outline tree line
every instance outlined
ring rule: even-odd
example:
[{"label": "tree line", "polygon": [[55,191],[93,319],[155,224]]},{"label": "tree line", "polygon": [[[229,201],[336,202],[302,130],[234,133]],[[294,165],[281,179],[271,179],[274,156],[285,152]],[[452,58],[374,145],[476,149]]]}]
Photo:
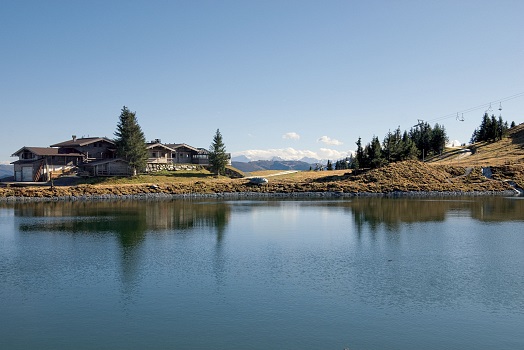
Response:
[{"label": "tree line", "polygon": [[351,169],[372,168],[378,168],[395,162],[413,159],[422,159],[432,155],[439,154],[443,151],[448,138],[444,126],[437,124],[432,128],[429,123],[421,122],[408,131],[401,131],[400,126],[393,132],[389,131],[381,141],[377,136],[373,136],[372,140],[364,146],[360,137],[359,137],[356,143],[357,148],[355,154],[335,162],[333,166],[331,161],[328,161],[327,170]]},{"label": "tree line", "polygon": [[[493,114],[490,118],[487,112],[483,116],[480,126],[474,130],[470,142],[472,143],[485,141],[486,142],[494,142],[500,140],[508,134],[509,127],[507,121],[503,121],[502,116],[500,116],[497,118]],[[511,124],[511,128],[515,126],[514,120]]]},{"label": "tree line", "polygon": [[[393,132],[389,131],[381,141],[377,136],[373,136],[372,140],[364,146],[360,137],[358,139],[356,143],[357,148],[355,154],[343,159],[338,160],[334,163],[329,160],[326,167],[327,170],[353,169],[370,168],[378,168],[394,162],[415,159],[424,160],[429,157],[441,154],[444,150],[448,137],[445,129],[443,125],[436,124],[432,127],[429,123],[421,121],[408,131],[401,131],[400,126]],[[490,142],[498,141],[507,135],[509,128],[507,122],[504,121],[500,115],[497,119],[493,114],[490,118],[486,112],[479,127],[475,130],[471,139],[471,143],[483,141]],[[515,127],[515,122],[511,122],[511,127]]]}]

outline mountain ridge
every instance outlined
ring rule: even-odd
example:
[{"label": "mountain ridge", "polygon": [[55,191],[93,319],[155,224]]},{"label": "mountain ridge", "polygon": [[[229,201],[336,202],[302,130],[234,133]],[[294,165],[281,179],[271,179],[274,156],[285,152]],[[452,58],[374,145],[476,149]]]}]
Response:
[{"label": "mountain ridge", "polygon": [[267,170],[309,170],[312,164],[301,161],[294,161],[278,160],[274,157],[273,160],[262,160],[246,162],[241,162],[233,161],[232,166],[244,172],[249,172]]},{"label": "mountain ridge", "polygon": [[0,164],[0,179],[13,176],[14,172],[14,166],[10,164]]}]

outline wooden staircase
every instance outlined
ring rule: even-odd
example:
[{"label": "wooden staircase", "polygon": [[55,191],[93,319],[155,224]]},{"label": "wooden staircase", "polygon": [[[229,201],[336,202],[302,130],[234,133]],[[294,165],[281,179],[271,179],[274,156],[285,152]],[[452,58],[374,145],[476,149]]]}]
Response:
[{"label": "wooden staircase", "polygon": [[42,180],[40,179],[43,178],[44,172],[44,167],[45,163],[43,159],[40,163],[39,167],[38,165],[38,169],[35,173],[33,179],[34,182],[38,182]]}]

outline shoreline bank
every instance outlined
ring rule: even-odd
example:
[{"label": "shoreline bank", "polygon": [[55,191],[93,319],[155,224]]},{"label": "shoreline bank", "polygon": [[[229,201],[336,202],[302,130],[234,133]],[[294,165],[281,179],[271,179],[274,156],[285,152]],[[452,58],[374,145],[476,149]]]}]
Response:
[{"label": "shoreline bank", "polygon": [[208,198],[240,199],[251,198],[353,198],[367,196],[398,197],[502,196],[515,196],[524,193],[524,167],[519,166],[498,168],[492,167],[489,179],[481,167],[469,167],[436,166],[414,161],[391,164],[382,168],[360,171],[337,170],[326,172],[299,172],[271,177],[270,181],[262,185],[253,184],[247,179],[233,179],[225,177],[214,177],[209,174],[193,173],[146,175],[131,178],[101,179],[99,183],[86,183],[49,186],[30,186],[24,187],[10,186],[0,187],[0,202],[45,201],[129,200]]},{"label": "shoreline bank", "polygon": [[368,192],[359,192],[351,193],[330,191],[322,192],[288,192],[284,193],[272,192],[235,192],[213,193],[149,193],[118,195],[112,194],[99,194],[93,195],[71,196],[37,197],[22,197],[16,196],[0,197],[0,203],[48,202],[105,201],[116,201],[137,200],[141,201],[199,199],[224,199],[231,200],[254,199],[333,199],[367,197],[402,198],[410,197],[417,198],[471,197],[485,197],[496,196],[517,197],[516,191],[506,190],[504,191],[397,191],[380,193]]}]

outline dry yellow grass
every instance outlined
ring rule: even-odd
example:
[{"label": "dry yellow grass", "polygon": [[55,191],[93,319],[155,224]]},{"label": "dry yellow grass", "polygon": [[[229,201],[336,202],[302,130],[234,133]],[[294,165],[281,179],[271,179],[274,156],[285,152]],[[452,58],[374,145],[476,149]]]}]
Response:
[{"label": "dry yellow grass", "polygon": [[293,173],[270,177],[267,185],[251,185],[247,179],[231,179],[224,177],[217,178],[209,174],[185,174],[185,176],[146,176],[133,179],[111,179],[98,184],[84,184],[76,186],[53,187],[0,188],[0,196],[35,197],[85,196],[109,194],[118,195],[129,195],[149,193],[192,194],[196,193],[205,194],[232,192],[262,192],[285,193],[304,192],[385,193],[395,191],[502,191],[510,189],[509,185],[502,181],[509,175],[514,179],[524,179],[524,168],[512,168],[512,173],[505,172],[495,173],[498,180],[489,180],[481,175],[481,169],[477,167],[466,176],[466,167],[428,164],[416,161],[409,161],[392,164],[382,168],[367,171],[355,172],[345,170],[317,172],[311,171]]},{"label": "dry yellow grass", "polygon": [[491,143],[482,142],[465,148],[472,148],[473,151],[471,155],[465,156],[465,153],[461,153],[456,150],[445,152],[442,156],[433,158],[430,163],[441,164],[447,164],[465,166],[497,166],[519,164],[524,164],[524,124],[520,124],[510,130],[508,136],[497,142]]}]

